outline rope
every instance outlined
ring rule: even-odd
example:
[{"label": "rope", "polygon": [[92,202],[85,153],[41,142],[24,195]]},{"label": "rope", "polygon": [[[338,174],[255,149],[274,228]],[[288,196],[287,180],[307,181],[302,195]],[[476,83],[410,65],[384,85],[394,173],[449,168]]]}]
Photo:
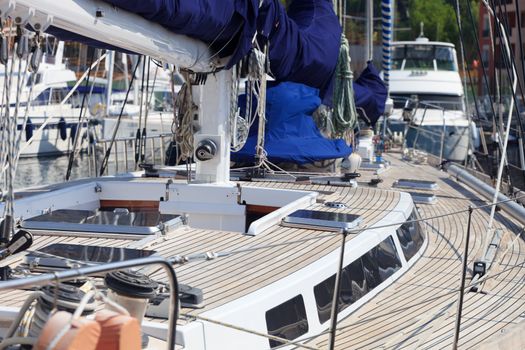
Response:
[{"label": "rope", "polygon": [[349,43],[344,34],[341,37],[341,47],[336,69],[336,77],[334,93],[334,102],[333,125],[335,136],[342,136],[349,130],[353,130],[357,125],[357,113],[354,99],[353,82],[353,73],[350,67]]},{"label": "rope", "polygon": [[175,130],[173,130],[176,142],[180,150],[177,161],[178,165],[181,161],[185,161],[189,159],[193,156],[194,140],[194,114],[197,110],[197,106],[193,103],[192,89],[189,81],[189,77],[186,77],[186,81],[182,86],[178,94],[175,103],[176,117]]}]

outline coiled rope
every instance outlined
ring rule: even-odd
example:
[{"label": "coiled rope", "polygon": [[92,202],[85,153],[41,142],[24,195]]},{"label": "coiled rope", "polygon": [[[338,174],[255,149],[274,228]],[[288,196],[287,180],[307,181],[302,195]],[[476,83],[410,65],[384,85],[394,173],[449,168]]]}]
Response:
[{"label": "coiled rope", "polygon": [[334,103],[333,118],[332,122],[334,134],[333,136],[338,137],[347,136],[348,132],[353,130],[357,125],[358,120],[354,97],[353,82],[353,73],[350,66],[351,59],[349,53],[349,44],[344,34],[341,37],[341,46],[336,71],[336,77],[334,95]]}]

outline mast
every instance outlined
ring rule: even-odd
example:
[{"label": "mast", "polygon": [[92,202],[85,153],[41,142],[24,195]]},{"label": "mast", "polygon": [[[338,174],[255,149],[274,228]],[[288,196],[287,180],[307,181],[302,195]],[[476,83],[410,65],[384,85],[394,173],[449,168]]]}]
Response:
[{"label": "mast", "polygon": [[389,87],[389,83],[391,67],[391,50],[393,38],[393,0],[382,0],[381,6],[382,12],[382,61],[383,79],[386,86]]},{"label": "mast", "polygon": [[374,19],[373,0],[366,0],[366,16],[367,20],[366,31],[366,62],[373,60],[373,33]]},{"label": "mast", "polygon": [[232,70],[224,70],[208,76],[204,85],[193,87],[194,103],[198,106],[199,114],[199,130],[194,137],[194,144],[196,168],[195,180],[198,182],[211,183],[225,183],[229,182],[230,176],[230,143],[231,136],[229,118],[231,96],[232,76]]}]

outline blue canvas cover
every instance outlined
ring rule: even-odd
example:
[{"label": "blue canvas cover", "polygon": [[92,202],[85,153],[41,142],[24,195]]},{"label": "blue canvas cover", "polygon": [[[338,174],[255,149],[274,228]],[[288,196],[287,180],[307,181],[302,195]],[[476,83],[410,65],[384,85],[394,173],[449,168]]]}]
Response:
[{"label": "blue canvas cover", "polygon": [[331,106],[334,83],[334,75],[339,54],[341,35],[342,31],[337,17],[334,12],[332,0],[293,0],[286,13],[279,0],[266,0],[260,10],[258,21],[259,34],[270,41],[270,67],[273,75],[280,81],[291,81],[308,85],[319,89],[324,104]]},{"label": "blue canvas cover", "polygon": [[[290,162],[298,164],[304,164],[322,160],[347,157],[352,152],[352,148],[346,144],[344,140],[334,140],[326,139],[320,132],[311,116],[321,103],[318,90],[301,84],[290,82],[274,83],[267,90],[265,149],[268,155],[268,159],[273,162]],[[232,161],[240,162],[254,162],[257,137],[257,120],[252,127],[246,144],[240,151],[231,154]],[[245,97],[240,102],[240,106],[245,106]]]},{"label": "blue canvas cover", "polygon": [[[222,57],[231,56],[226,68],[230,68],[241,60],[253,47],[252,40],[257,36],[259,43],[269,42],[269,52],[272,75],[279,81],[292,81],[305,84],[320,89],[324,102],[330,105],[333,87],[333,76],[336,66],[339,49],[341,30],[338,19],[334,12],[331,0],[294,0],[287,13],[279,0],[264,0],[259,9],[259,0],[102,0],[108,3],[134,13],[159,24],[174,32],[198,39],[210,45],[213,52]],[[93,46],[113,48],[110,43],[99,43],[89,39],[51,27],[48,32],[64,40],[68,39],[87,43]]]},{"label": "blue canvas cover", "polygon": [[354,83],[354,94],[356,107],[365,111],[367,117],[373,126],[376,123],[380,116],[384,113],[387,96],[387,88],[380,76],[379,73],[372,63],[373,62],[368,62],[367,66],[363,71],[359,77]]}]

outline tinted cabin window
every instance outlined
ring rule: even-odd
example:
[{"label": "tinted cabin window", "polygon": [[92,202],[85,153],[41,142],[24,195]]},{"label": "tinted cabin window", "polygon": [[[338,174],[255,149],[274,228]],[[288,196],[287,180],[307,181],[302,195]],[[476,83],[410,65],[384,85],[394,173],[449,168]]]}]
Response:
[{"label": "tinted cabin window", "polygon": [[334,286],[335,284],[335,275],[333,275],[314,287],[314,293],[316,301],[319,318],[321,323],[326,322],[330,317]]},{"label": "tinted cabin window", "polygon": [[378,286],[382,282],[379,275],[379,266],[375,247],[367,253],[362,257],[363,261],[364,272],[367,284],[370,290]]},{"label": "tinted cabin window", "polygon": [[[361,258],[359,258],[343,269],[341,279],[341,290],[338,305],[338,312],[343,310],[358,300],[368,292],[368,288],[366,282]],[[335,282],[336,275],[335,274],[314,287],[314,291],[320,322],[323,323],[330,319]]]},{"label": "tinted cabin window", "polygon": [[[357,259],[343,269],[341,277],[341,291],[339,299],[338,311],[340,312],[358,300],[389,277],[402,266],[395,249],[392,237],[389,237],[361,257]],[[314,287],[314,293],[320,322],[323,323],[330,319],[335,282],[336,275],[335,274]]]},{"label": "tinted cabin window", "polygon": [[403,224],[397,231],[397,235],[400,241],[402,248],[404,256],[408,262],[419,250],[423,244],[424,238],[422,230],[420,224],[417,222],[409,222],[417,218],[414,211],[409,218],[407,223]]},{"label": "tinted cabin window", "polygon": [[399,269],[401,268],[401,262],[399,257],[395,248],[394,242],[392,237],[388,237],[375,248],[377,256],[379,274],[381,282],[384,281],[395,273]]},{"label": "tinted cabin window", "polygon": [[[299,295],[266,312],[266,321],[268,332],[268,334],[290,340],[292,340],[308,332],[308,324],[304,302],[302,295]],[[283,344],[279,341],[269,340],[270,347],[273,348]]]}]

